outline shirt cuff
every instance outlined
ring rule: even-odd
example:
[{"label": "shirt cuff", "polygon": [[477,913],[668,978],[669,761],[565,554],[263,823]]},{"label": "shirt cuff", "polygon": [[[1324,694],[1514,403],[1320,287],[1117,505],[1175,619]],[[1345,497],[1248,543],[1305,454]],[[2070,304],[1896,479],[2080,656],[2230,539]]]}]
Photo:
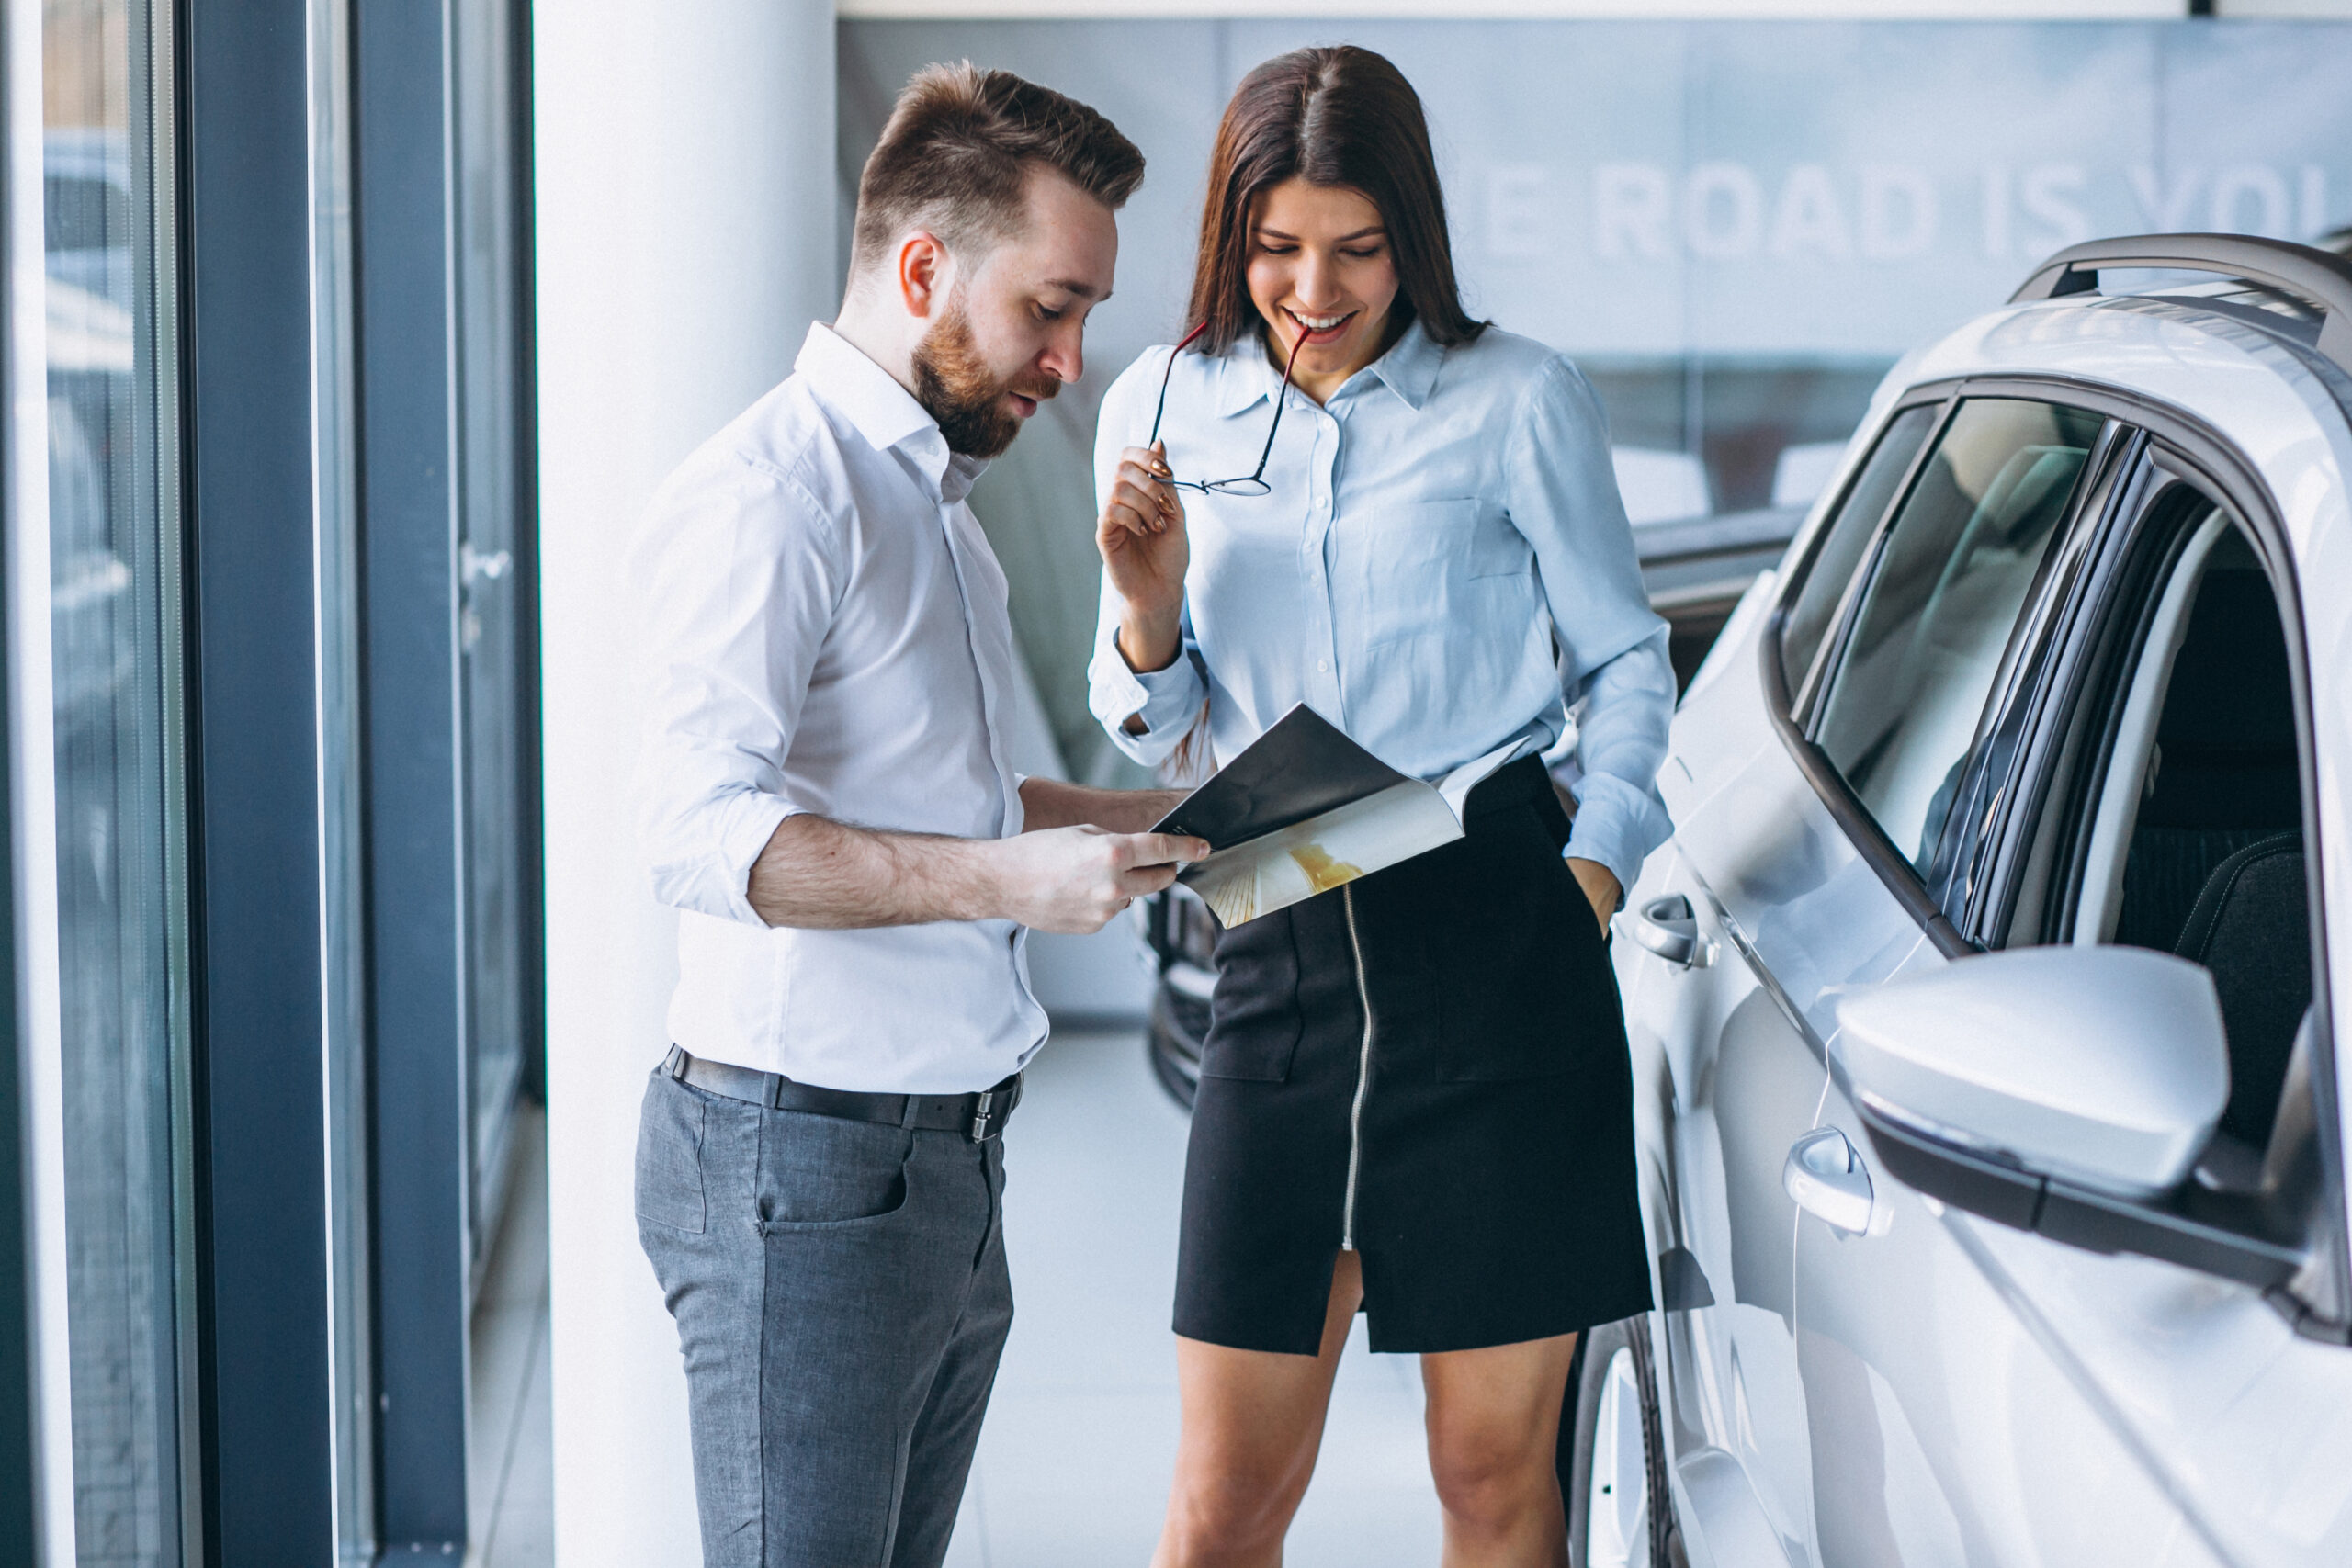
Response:
[{"label": "shirt cuff", "polygon": [[805,811],[781,796],[748,790],[729,802],[719,830],[719,862],[717,892],[723,901],[722,907],[705,911],[763,929],[769,924],[751,904],[748,895],[748,874],[783,821]]},{"label": "shirt cuff", "polygon": [[1622,895],[1633,886],[1648,854],[1672,835],[1672,821],[1656,790],[1642,791],[1621,778],[1597,773],[1580,779],[1577,792],[1578,804],[1565,856],[1592,861],[1607,868],[1619,881]]},{"label": "shirt cuff", "polygon": [[1117,645],[1114,631],[1102,644],[1092,671],[1091,695],[1094,712],[1109,728],[1119,729],[1129,716],[1141,716],[1145,735],[1188,727],[1202,699],[1202,683],[1189,649],[1181,648],[1175,660],[1163,670],[1138,672],[1131,668]]}]

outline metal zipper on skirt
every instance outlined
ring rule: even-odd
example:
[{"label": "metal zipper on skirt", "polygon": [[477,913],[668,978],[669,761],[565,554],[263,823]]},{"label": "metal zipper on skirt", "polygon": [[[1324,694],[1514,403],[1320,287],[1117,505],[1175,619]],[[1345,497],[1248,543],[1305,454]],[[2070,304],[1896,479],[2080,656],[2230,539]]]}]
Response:
[{"label": "metal zipper on skirt", "polygon": [[1368,1089],[1374,1025],[1352,898],[1352,884],[1342,887],[1344,908],[1364,1022],[1360,1055],[1359,1077],[1351,1110],[1351,1142],[1343,1216],[1342,1250],[1355,1250],[1353,1224],[1362,1151],[1362,1118]]}]

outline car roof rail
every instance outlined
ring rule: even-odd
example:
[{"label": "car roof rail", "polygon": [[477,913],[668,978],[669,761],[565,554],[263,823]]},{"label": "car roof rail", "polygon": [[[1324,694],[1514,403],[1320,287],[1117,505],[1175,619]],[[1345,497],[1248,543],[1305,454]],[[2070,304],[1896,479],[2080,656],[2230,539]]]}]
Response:
[{"label": "car roof rail", "polygon": [[2011,297],[2012,304],[2097,291],[2101,269],[2151,269],[2197,271],[2244,280],[2290,293],[2319,308],[2323,316],[2317,350],[2338,367],[2352,375],[2352,259],[2291,242],[2240,234],[2179,233],[2100,239],[2071,246],[2049,257]]}]

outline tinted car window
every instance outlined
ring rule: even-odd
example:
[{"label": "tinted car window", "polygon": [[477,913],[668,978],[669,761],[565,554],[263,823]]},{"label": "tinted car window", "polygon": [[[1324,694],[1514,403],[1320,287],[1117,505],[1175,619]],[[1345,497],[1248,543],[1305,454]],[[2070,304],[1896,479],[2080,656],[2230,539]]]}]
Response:
[{"label": "tinted car window", "polygon": [[2106,792],[2109,807],[2132,814],[2113,940],[2168,951],[2205,965],[2213,975],[2229,1046],[2231,1090],[2221,1128],[2253,1149],[2268,1144],[2297,1029],[2313,998],[2307,891],[2310,864],[2301,829],[2301,780],[2290,659],[2272,583],[2243,534],[2232,528],[2202,563],[2145,750],[2119,761],[2136,767],[2140,788]]},{"label": "tinted car window", "polygon": [[1888,835],[1923,871],[1930,859],[2012,628],[2064,514],[2103,421],[2086,412],[2023,400],[1979,399],[1963,401],[1895,516],[1823,710],[1817,741]]},{"label": "tinted car window", "polygon": [[1799,691],[1846,590],[1887,506],[1939,411],[1939,404],[1906,409],[1889,425],[1849,491],[1804,579],[1800,592],[1788,611],[1781,634],[1781,660],[1787,688],[1792,699]]}]

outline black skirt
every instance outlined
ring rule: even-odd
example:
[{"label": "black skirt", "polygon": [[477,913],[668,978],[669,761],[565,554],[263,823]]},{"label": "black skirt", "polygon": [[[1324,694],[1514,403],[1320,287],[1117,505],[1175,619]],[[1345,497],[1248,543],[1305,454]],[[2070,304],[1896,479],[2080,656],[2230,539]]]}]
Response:
[{"label": "black skirt", "polygon": [[1560,857],[1569,825],[1539,761],[1512,762],[1472,793],[1464,840],[1223,932],[1186,1169],[1174,1326],[1180,1336],[1233,1348],[1304,1354],[1318,1350],[1335,1259],[1344,1246],[1360,1252],[1372,1348],[1407,1353],[1467,1349],[1552,1337],[1637,1314],[1651,1303],[1634,1145],[1631,1071],[1618,991],[1592,908]]}]

